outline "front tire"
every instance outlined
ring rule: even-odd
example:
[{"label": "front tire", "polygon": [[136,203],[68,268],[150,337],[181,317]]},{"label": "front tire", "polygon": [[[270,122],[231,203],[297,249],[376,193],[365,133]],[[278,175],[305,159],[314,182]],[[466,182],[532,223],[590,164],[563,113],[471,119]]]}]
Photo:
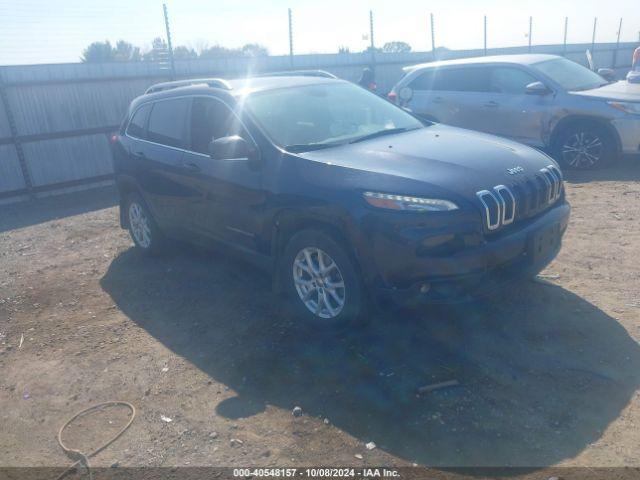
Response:
[{"label": "front tire", "polygon": [[128,230],[137,250],[148,255],[156,255],[164,251],[165,239],[152,216],[149,210],[139,194],[133,193],[127,198],[126,207],[126,212],[128,223]]},{"label": "front tire", "polygon": [[611,134],[602,126],[589,122],[578,122],[563,129],[557,136],[554,143],[554,156],[562,166],[568,169],[587,170],[602,168],[614,162],[617,155],[616,146]]},{"label": "front tire", "polygon": [[343,244],[332,236],[320,230],[304,230],[294,235],[287,244],[281,258],[280,273],[286,293],[290,316],[303,326],[326,331],[338,331],[355,324],[361,319],[365,309],[365,297],[361,277],[356,264]]}]

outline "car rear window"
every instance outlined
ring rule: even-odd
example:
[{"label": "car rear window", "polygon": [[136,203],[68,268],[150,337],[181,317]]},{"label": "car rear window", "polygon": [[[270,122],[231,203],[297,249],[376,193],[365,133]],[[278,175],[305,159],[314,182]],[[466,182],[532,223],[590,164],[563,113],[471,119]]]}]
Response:
[{"label": "car rear window", "polygon": [[186,121],[189,108],[189,99],[183,98],[176,98],[178,99],[163,100],[154,103],[149,120],[148,129],[148,139],[154,142],[169,146],[185,148],[186,144],[185,139]]}]

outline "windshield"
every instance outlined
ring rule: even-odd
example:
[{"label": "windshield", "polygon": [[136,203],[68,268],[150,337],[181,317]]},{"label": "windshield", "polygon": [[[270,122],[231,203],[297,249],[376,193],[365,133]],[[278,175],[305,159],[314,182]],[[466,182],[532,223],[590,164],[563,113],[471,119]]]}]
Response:
[{"label": "windshield", "polygon": [[547,60],[539,63],[533,64],[532,67],[550,78],[566,90],[570,91],[585,90],[599,87],[607,83],[601,76],[585,67],[572,61],[562,58]]},{"label": "windshield", "polygon": [[383,99],[353,84],[336,82],[273,90],[250,95],[245,101],[245,106],[276,145],[300,151],[326,147],[358,140],[364,137],[388,134],[420,128],[423,124],[406,112]]}]

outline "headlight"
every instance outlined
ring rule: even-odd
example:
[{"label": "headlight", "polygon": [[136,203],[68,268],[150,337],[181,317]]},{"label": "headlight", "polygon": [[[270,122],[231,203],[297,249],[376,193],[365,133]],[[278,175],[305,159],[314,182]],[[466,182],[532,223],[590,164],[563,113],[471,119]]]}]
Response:
[{"label": "headlight", "polygon": [[456,204],[448,200],[440,199],[416,197],[392,194],[373,192],[364,192],[363,195],[366,202],[375,207],[391,210],[396,210],[413,211],[417,212],[422,211],[448,211],[455,210],[459,208]]},{"label": "headlight", "polygon": [[636,102],[626,102],[608,101],[607,103],[612,107],[620,111],[631,114],[635,114],[640,115],[640,103]]}]

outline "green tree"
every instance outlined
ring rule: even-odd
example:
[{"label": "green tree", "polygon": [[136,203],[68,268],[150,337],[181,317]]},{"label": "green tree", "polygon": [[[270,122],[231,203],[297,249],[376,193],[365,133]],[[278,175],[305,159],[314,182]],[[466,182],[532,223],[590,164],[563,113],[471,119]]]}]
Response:
[{"label": "green tree", "polygon": [[173,55],[175,60],[185,60],[194,59],[198,58],[198,55],[194,49],[183,46],[177,46],[173,51]]},{"label": "green tree", "polygon": [[241,48],[242,55],[250,57],[260,57],[269,55],[267,48],[263,46],[256,43],[246,44]]},{"label": "green tree", "polygon": [[123,40],[119,40],[116,44],[113,54],[114,60],[119,61],[140,61],[141,57],[140,48],[134,46],[130,43]]},{"label": "green tree", "polygon": [[382,52],[387,53],[405,53],[411,51],[411,47],[408,43],[400,41],[391,41],[393,42],[388,42],[384,44],[382,48]]},{"label": "green tree", "polygon": [[80,59],[84,63],[109,62],[114,60],[114,50],[111,44],[107,39],[103,42],[94,42],[84,49]]}]

